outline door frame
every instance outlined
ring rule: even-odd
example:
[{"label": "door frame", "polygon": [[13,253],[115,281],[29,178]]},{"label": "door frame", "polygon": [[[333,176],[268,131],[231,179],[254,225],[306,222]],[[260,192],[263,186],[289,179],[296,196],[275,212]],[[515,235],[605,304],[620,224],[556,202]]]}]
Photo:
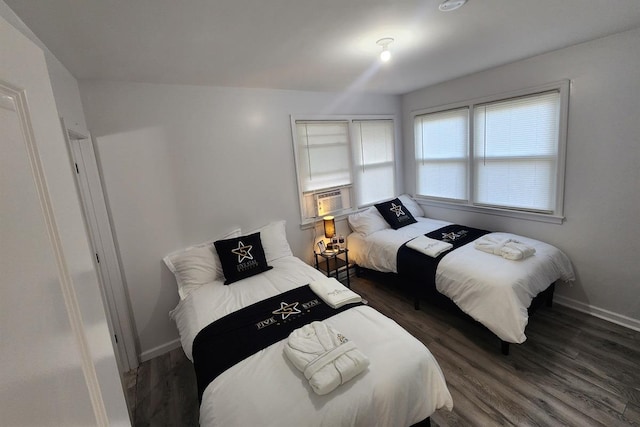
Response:
[{"label": "door frame", "polygon": [[121,374],[138,367],[139,363],[129,300],[116,246],[110,219],[102,186],[102,181],[91,136],[82,134],[66,127],[63,117],[61,123],[71,158],[74,175],[92,248],[94,252],[94,264],[98,273],[103,300],[113,345],[117,350],[116,354],[119,369]]}]

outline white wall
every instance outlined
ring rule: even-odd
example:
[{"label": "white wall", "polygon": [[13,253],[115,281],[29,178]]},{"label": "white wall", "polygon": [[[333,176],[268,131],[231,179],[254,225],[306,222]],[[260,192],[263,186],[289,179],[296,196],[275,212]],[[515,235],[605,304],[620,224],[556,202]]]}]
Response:
[{"label": "white wall", "polygon": [[177,345],[177,329],[167,314],[178,302],[175,280],[162,262],[163,257],[174,250],[219,237],[239,225],[246,231],[277,219],[287,219],[287,235],[295,255],[309,260],[312,244],[312,230],[301,230],[289,114],[400,114],[400,97],[375,95],[365,96],[325,93],[127,83],[81,81],[80,86],[88,124],[96,140],[98,155],[132,306],[142,357],[146,359]]},{"label": "white wall", "polygon": [[66,127],[83,135],[88,136],[88,130],[86,124],[83,108],[81,101],[79,86],[77,81],[65,67],[50,53],[45,52],[45,56],[54,95],[59,115],[64,118]]},{"label": "white wall", "polygon": [[565,224],[557,225],[478,214],[449,209],[425,208],[430,216],[490,229],[510,231],[552,243],[566,252],[573,262],[578,278],[572,287],[562,286],[557,289],[559,300],[595,314],[640,329],[640,227],[637,222],[640,215],[640,71],[640,33],[639,29],[556,51],[427,88],[405,95],[402,100],[406,190],[413,193],[415,186],[415,174],[412,166],[414,149],[411,111],[539,85],[564,79],[571,79],[565,194]]},{"label": "white wall", "polygon": [[82,134],[88,134],[77,81],[65,67],[48,49],[38,38],[2,0],[0,0],[0,15],[25,36],[42,49],[47,66],[57,108],[59,115],[65,119],[65,124],[71,129]]},{"label": "white wall", "polygon": [[[97,277],[76,191],[43,52],[4,20],[0,18],[0,79],[25,92],[33,131],[35,149],[30,155],[42,163],[31,168],[27,162],[27,151],[21,137],[11,138],[11,132],[2,132],[8,138],[2,139],[4,157],[3,180],[2,287],[2,373],[2,406],[3,422],[14,425],[84,425],[102,421],[114,425],[129,425],[129,420],[100,294]],[[0,15],[15,23],[15,18],[4,3],[0,1]],[[36,194],[36,181],[46,182]],[[23,210],[15,217],[16,206]],[[93,397],[89,403],[89,391]]]}]

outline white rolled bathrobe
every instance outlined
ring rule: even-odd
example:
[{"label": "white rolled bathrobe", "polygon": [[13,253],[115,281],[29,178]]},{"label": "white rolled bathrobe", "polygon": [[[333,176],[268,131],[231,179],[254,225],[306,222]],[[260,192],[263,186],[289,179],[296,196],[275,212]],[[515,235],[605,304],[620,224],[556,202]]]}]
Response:
[{"label": "white rolled bathrobe", "polygon": [[283,352],[297,369],[303,372],[313,390],[319,395],[324,395],[329,393],[340,385],[350,380],[365,370],[369,364],[369,359],[350,341],[340,333],[323,322],[315,321],[293,331],[289,336]]}]

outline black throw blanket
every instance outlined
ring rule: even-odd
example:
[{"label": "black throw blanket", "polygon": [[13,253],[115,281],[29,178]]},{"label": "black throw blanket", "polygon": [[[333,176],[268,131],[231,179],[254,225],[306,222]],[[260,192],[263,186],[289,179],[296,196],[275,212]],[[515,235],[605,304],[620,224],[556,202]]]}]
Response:
[{"label": "black throw blanket", "polygon": [[411,287],[415,297],[418,298],[436,291],[435,284],[435,276],[437,267],[441,259],[452,251],[464,245],[473,241],[490,232],[485,230],[455,224],[451,224],[424,235],[430,238],[447,242],[453,245],[452,249],[441,254],[435,258],[429,256],[408,247],[406,243],[401,246],[397,253],[397,271],[400,276],[409,279]]},{"label": "black throw blanket", "polygon": [[200,402],[205,389],[211,381],[227,369],[262,349],[287,337],[294,330],[314,321],[323,320],[362,303],[349,304],[337,309],[332,308],[313,292],[309,286],[305,285],[261,301],[229,314],[211,323],[198,333],[193,344],[193,357],[197,380]]}]

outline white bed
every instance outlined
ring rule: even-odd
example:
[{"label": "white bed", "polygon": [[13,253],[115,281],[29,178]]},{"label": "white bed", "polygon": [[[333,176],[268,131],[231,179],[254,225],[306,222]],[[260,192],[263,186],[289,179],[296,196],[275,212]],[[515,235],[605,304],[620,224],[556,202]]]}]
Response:
[{"label": "white bed", "polygon": [[[349,309],[323,321],[349,338],[371,360],[368,370],[324,396],[315,394],[304,377],[283,354],[285,340],[279,341],[247,358],[221,374],[208,385],[203,394],[200,410],[200,423],[204,426],[249,426],[253,425],[276,426],[388,426],[409,426],[424,420],[439,408],[452,408],[452,400],[443,375],[435,359],[424,345],[396,323],[367,305]],[[282,256],[268,260],[273,269],[226,286],[219,280],[193,287],[181,300],[171,314],[178,328],[183,349],[188,358],[192,360],[192,344],[198,332],[213,321],[248,305],[325,277],[318,271],[293,256]],[[266,244],[267,259],[273,258]]]},{"label": "white bed", "polygon": [[[444,256],[436,269],[435,282],[437,290],[451,299],[460,309],[485,326],[506,343],[521,343],[526,340],[525,329],[528,322],[528,309],[534,297],[558,280],[574,281],[574,273],[568,257],[554,246],[532,239],[507,233],[491,233],[492,236],[516,239],[535,248],[535,255],[519,261],[510,260],[475,249],[473,244],[466,244]],[[359,266],[382,272],[397,273],[397,253],[399,248],[410,239],[434,231],[452,223],[422,217],[419,210],[414,216],[417,222],[395,230],[388,227],[377,229],[368,234],[357,232],[351,233],[347,238],[350,260]]]}]

